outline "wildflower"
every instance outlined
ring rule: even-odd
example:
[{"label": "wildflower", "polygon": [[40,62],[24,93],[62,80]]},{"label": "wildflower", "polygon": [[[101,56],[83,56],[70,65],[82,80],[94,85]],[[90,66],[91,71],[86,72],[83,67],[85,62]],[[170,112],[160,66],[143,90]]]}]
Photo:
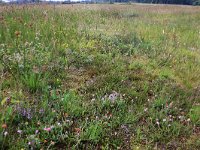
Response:
[{"label": "wildflower", "polygon": [[51,141],[51,145],[55,145],[55,142]]},{"label": "wildflower", "polygon": [[113,93],[109,95],[108,99],[112,102],[113,102],[119,97],[119,93],[118,93],[114,91]]},{"label": "wildflower", "polygon": [[29,42],[26,41],[24,44],[26,47],[29,45]]},{"label": "wildflower", "polygon": [[28,145],[31,145],[31,142],[28,142]]},{"label": "wildflower", "polygon": [[156,123],[158,126],[160,124],[158,120]]},{"label": "wildflower", "polygon": [[15,34],[18,38],[20,36],[21,32],[19,31],[15,31]]},{"label": "wildflower", "polygon": [[189,123],[191,121],[189,117],[187,120]]},{"label": "wildflower", "polygon": [[39,112],[39,114],[44,114],[44,109],[40,109]]},{"label": "wildflower", "polygon": [[125,130],[126,133],[129,133],[129,129],[128,129],[127,125],[121,125],[121,127],[124,131]]},{"label": "wildflower", "polygon": [[50,132],[51,131],[51,127],[47,127],[49,128],[44,128],[44,130]]},{"label": "wildflower", "polygon": [[8,132],[6,130],[4,133],[4,136],[7,136],[8,134]]},{"label": "wildflower", "polygon": [[27,114],[26,114],[28,119],[31,119],[32,118],[31,109],[27,109]]},{"label": "wildflower", "polygon": [[166,122],[166,119],[163,119],[163,122]]},{"label": "wildflower", "polygon": [[8,103],[9,105],[11,101],[11,97],[10,97],[6,98],[7,105]]},{"label": "wildflower", "polygon": [[76,133],[80,133],[81,131],[81,129],[80,128],[76,128],[74,129]]},{"label": "wildflower", "polygon": [[38,121],[37,124],[39,127],[41,123]]},{"label": "wildflower", "polygon": [[95,101],[95,98],[94,98],[90,101],[93,102]]},{"label": "wildflower", "polygon": [[112,117],[112,113],[109,113],[109,118],[111,118]]},{"label": "wildflower", "polygon": [[24,107],[21,113],[23,117],[24,116],[25,118],[26,114],[26,109]]},{"label": "wildflower", "polygon": [[149,108],[145,108],[144,111],[146,112],[148,109]]},{"label": "wildflower", "polygon": [[163,34],[165,34],[165,30],[163,28]]},{"label": "wildflower", "polygon": [[23,57],[19,54],[21,53],[14,53],[14,58],[19,64],[22,59]]},{"label": "wildflower", "polygon": [[47,143],[48,141],[46,139],[42,142]]},{"label": "wildflower", "polygon": [[22,132],[22,130],[17,130],[17,133],[21,134]]},{"label": "wildflower", "polygon": [[7,124],[4,124],[3,123],[2,128],[6,129],[4,128],[7,128]]},{"label": "wildflower", "polygon": [[39,130],[37,130],[36,129],[35,134],[38,134],[39,132]]},{"label": "wildflower", "polygon": [[184,120],[184,116],[178,116],[178,117],[182,122]]}]

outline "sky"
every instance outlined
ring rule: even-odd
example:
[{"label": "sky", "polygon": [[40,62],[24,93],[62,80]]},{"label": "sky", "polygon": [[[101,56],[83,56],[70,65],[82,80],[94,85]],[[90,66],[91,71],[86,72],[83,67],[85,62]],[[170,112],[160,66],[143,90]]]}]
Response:
[{"label": "sky", "polygon": [[[41,0],[44,1],[56,1],[61,2],[66,1],[68,0]],[[1,0],[4,2],[9,2],[13,1],[13,2],[18,0]],[[84,0],[69,0],[73,2],[80,1],[86,1]]]}]

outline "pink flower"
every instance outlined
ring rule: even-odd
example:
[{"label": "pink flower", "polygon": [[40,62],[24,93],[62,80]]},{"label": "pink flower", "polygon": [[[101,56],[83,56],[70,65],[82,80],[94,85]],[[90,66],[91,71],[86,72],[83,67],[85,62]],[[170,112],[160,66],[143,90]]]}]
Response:
[{"label": "pink flower", "polygon": [[22,132],[22,130],[17,130],[17,133],[21,134]]},{"label": "pink flower", "polygon": [[38,134],[39,132],[39,130],[37,130],[36,129],[35,134]]},{"label": "pink flower", "polygon": [[44,130],[50,132],[51,131],[51,127],[47,127],[49,128],[44,128]]}]

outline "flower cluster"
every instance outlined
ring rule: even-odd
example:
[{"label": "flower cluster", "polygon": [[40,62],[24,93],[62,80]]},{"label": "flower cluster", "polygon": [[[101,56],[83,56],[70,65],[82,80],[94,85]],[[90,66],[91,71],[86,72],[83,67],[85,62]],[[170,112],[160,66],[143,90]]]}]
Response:
[{"label": "flower cluster", "polygon": [[117,100],[117,99],[122,97],[120,93],[118,93],[115,91],[112,92],[112,93],[108,95],[106,94],[102,99],[103,101],[107,99],[113,103]]},{"label": "flower cluster", "polygon": [[33,115],[32,113],[32,109],[30,108],[23,108],[18,106],[17,108],[17,112],[22,116],[27,118],[28,119],[32,119]]}]

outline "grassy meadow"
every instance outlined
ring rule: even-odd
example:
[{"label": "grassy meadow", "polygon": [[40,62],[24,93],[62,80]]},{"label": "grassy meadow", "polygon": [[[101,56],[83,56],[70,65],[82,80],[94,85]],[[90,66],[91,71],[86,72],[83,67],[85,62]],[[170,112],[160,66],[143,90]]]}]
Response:
[{"label": "grassy meadow", "polygon": [[196,150],[200,148],[200,7],[167,5],[117,4],[98,4],[52,5],[42,4],[38,5],[0,5],[0,149],[78,149],[119,149],[123,150],[128,149],[181,149]]}]

